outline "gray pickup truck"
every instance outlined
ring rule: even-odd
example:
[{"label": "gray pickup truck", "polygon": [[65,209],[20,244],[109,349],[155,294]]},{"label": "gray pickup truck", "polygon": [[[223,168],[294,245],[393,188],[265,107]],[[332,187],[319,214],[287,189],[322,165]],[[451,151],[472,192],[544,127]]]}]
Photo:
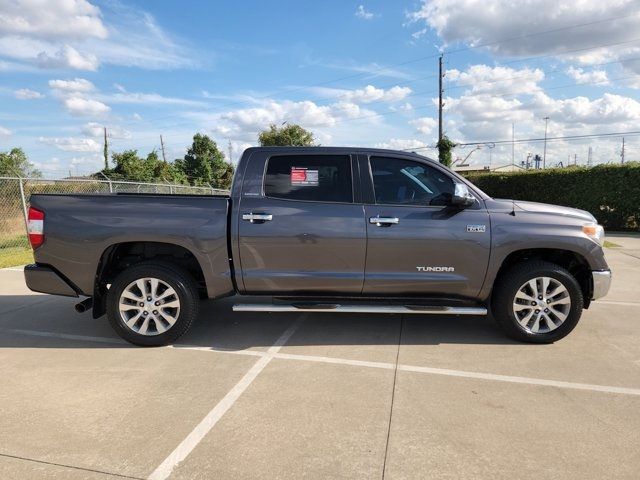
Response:
[{"label": "gray pickup truck", "polygon": [[118,334],[133,344],[147,346],[169,344],[185,333],[196,319],[200,298],[216,299],[232,295],[264,296],[264,303],[237,301],[234,311],[433,314],[442,315],[487,315],[489,311],[509,336],[522,341],[546,344],[564,337],[576,326],[584,308],[608,292],[611,274],[603,253],[604,231],[591,214],[571,208],[491,198],[468,181],[434,161],[413,153],[363,148],[295,147],[247,148],[239,163],[230,196],[199,196],[128,194],[70,195],[31,195],[28,228],[36,263],[25,268],[26,283],[32,291],[87,298],[75,306],[79,312],[92,308],[95,319],[105,314]]}]

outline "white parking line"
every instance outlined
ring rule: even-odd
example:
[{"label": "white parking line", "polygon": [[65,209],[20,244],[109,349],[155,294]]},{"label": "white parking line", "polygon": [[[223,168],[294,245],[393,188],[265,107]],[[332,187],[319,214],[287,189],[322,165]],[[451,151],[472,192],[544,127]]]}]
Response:
[{"label": "white parking line", "polygon": [[258,360],[244,376],[207,415],[163,462],[148,476],[149,480],[163,480],[169,477],[174,468],[189,455],[206,435],[233,405],[241,395],[270,362],[274,356],[293,334],[300,324],[304,317],[302,317],[293,323],[263,355]]},{"label": "white parking line", "polygon": [[[513,376],[460,370],[446,369],[422,366],[399,364],[398,370],[408,372],[476,379],[512,383],[523,384],[608,393],[640,396],[640,389],[583,383],[561,381],[537,378]],[[347,359],[321,356],[283,353],[279,352],[278,342],[265,352],[256,350],[226,350],[204,347],[177,344],[170,348],[229,354],[262,357],[260,358],[291,360],[344,365],[392,370],[396,367],[391,363]],[[0,328],[0,332],[6,332],[47,337],[92,341],[106,343],[117,343],[121,344],[125,342],[103,337],[94,337],[15,329]]]},{"label": "white parking line", "polygon": [[640,307],[640,302],[634,302],[614,301],[600,300],[596,300],[593,305],[605,304],[606,305],[612,305],[629,306]]}]

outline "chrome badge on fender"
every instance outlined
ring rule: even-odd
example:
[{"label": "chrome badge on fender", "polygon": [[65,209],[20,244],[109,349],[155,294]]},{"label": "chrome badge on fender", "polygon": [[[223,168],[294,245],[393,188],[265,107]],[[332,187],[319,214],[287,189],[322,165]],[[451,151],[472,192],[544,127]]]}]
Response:
[{"label": "chrome badge on fender", "polygon": [[486,232],[486,225],[467,225],[466,230],[468,232],[482,233]]}]

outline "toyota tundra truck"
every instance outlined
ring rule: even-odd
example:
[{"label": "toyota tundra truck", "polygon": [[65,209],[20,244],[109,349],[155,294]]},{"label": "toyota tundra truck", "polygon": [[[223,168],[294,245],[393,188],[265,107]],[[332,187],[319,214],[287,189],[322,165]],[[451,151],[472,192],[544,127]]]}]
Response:
[{"label": "toyota tundra truck", "polygon": [[439,163],[414,153],[366,148],[308,147],[260,147],[246,149],[238,165],[229,196],[130,194],[32,194],[28,214],[28,233],[36,262],[23,270],[27,285],[32,291],[75,297],[87,297],[75,306],[78,311],[92,310],[94,319],[104,315],[121,338],[140,346],[171,344],[188,330],[197,317],[199,300],[235,296],[234,311],[273,312],[313,312],[426,315],[492,315],[508,336],[524,342],[553,343],[570,333],[592,301],[605,296],[612,277],[603,253],[604,230],[590,213],[572,208],[490,197],[464,178]]}]

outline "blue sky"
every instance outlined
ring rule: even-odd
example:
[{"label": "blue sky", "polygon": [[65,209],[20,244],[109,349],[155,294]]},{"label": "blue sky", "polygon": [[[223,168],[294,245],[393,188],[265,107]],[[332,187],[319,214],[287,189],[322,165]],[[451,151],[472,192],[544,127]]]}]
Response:
[{"label": "blue sky", "polygon": [[[445,80],[445,132],[457,142],[509,140],[514,123],[517,140],[544,136],[544,117],[549,116],[549,137],[639,130],[640,44],[640,7],[632,0],[618,0],[611,4],[589,0],[579,2],[483,0],[268,2],[230,2],[9,0],[0,4],[0,152],[19,145],[46,175],[83,174],[102,166],[102,127],[107,126],[113,151],[136,147],[142,155],[159,148],[162,133],[169,159],[181,157],[195,132],[210,134],[227,153],[230,140],[234,162],[243,149],[256,143],[257,133],[271,123],[296,122],[313,131],[323,145],[356,145],[401,148],[432,146],[437,138],[437,56],[444,50],[447,73]],[[550,165],[578,156],[578,163],[585,163],[591,146],[593,162],[619,161],[620,138],[549,142],[548,151]],[[471,153],[468,163],[500,165],[511,163],[511,145],[488,145]],[[543,150],[541,142],[516,144],[516,162]],[[634,135],[627,136],[627,159],[639,152]],[[467,157],[472,148],[456,148],[456,156]],[[433,148],[421,151],[433,156]]]}]

